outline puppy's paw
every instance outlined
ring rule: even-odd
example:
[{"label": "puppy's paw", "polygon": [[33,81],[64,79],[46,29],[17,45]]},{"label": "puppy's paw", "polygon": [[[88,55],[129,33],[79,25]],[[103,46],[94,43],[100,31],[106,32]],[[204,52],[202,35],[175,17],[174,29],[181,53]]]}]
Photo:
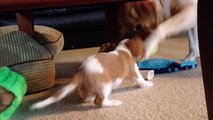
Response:
[{"label": "puppy's paw", "polygon": [[142,83],[139,83],[139,87],[142,88],[152,87],[153,85],[152,81],[146,81]]},{"label": "puppy's paw", "polygon": [[146,81],[146,87],[152,87],[153,86],[153,82],[149,81]]},{"label": "puppy's paw", "polygon": [[123,103],[121,101],[117,100],[105,100],[102,106],[103,107],[114,107],[119,106]]},{"label": "puppy's paw", "polygon": [[88,97],[84,100],[83,99],[83,103],[94,102],[95,98],[95,96],[92,96]]},{"label": "puppy's paw", "polygon": [[112,100],[110,101],[112,106],[119,106],[123,103],[121,101],[117,100]]}]

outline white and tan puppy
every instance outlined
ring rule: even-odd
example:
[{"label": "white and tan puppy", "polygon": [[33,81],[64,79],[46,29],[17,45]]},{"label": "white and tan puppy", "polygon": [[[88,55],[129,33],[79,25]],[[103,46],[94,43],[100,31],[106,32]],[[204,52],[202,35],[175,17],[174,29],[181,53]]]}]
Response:
[{"label": "white and tan puppy", "polygon": [[180,33],[188,30],[189,46],[190,49],[189,54],[182,60],[187,61],[193,60],[197,57],[199,57],[199,53],[197,29],[197,0],[143,0],[145,1],[132,2],[123,4],[119,10],[118,22],[120,25],[120,34],[122,37],[124,33],[128,33],[135,30],[140,32],[142,37],[145,41],[145,45],[146,49],[145,58],[148,58],[152,52],[159,43],[166,38]]},{"label": "white and tan puppy", "polygon": [[76,90],[81,98],[86,102],[89,101],[93,101],[98,106],[102,107],[119,106],[122,102],[118,100],[109,100],[108,98],[113,88],[115,88],[125,79],[129,79],[134,82],[135,82],[142,88],[153,86],[153,83],[150,81],[145,81],[139,71],[136,61],[141,60],[142,56],[143,58],[144,49],[142,41],[139,37],[134,37],[136,38],[122,40],[119,44],[115,49],[115,50],[108,53],[99,53],[95,55],[90,56],[82,62],[81,66],[79,67],[78,71],[71,80],[70,83],[65,86],[60,90],[52,96],[31,106],[31,109],[37,109],[42,108],[60,100],[70,93]]}]

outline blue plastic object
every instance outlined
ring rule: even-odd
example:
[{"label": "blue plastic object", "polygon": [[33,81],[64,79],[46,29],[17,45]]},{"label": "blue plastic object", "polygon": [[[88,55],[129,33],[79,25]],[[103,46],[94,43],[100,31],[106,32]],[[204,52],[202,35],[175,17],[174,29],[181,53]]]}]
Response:
[{"label": "blue plastic object", "polygon": [[173,72],[177,72],[179,71],[192,69],[196,67],[197,67],[197,62],[195,61],[190,61],[182,62],[177,60],[173,60],[161,58],[150,58],[152,59],[148,59],[143,61],[139,63],[139,69],[142,70],[154,70],[155,74],[168,73]]}]

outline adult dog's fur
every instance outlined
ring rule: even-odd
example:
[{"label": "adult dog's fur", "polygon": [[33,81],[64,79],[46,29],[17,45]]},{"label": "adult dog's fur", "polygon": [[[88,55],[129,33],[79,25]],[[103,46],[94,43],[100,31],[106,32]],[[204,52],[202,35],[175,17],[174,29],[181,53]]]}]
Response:
[{"label": "adult dog's fur", "polygon": [[182,60],[186,61],[193,60],[197,57],[199,57],[198,37],[197,34],[197,0],[146,0],[142,1],[136,2],[131,2],[123,4],[119,10],[119,14],[118,21],[120,28],[120,38],[126,33],[131,33],[132,31],[136,31],[140,33],[141,37],[145,40],[145,44],[146,50],[145,58],[148,58],[151,54],[153,50],[160,42],[166,38],[184,31],[188,31],[189,41],[189,46],[190,50],[188,55]]}]

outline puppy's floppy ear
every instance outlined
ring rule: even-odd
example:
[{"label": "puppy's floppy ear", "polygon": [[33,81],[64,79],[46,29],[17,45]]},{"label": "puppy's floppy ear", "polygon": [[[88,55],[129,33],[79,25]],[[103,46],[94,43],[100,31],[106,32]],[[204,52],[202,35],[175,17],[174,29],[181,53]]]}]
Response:
[{"label": "puppy's floppy ear", "polygon": [[140,61],[144,56],[145,52],[145,50],[142,39],[140,37],[136,36],[135,37],[131,39],[125,43],[126,47],[129,49],[133,56],[136,61]]},{"label": "puppy's floppy ear", "polygon": [[116,43],[108,43],[101,45],[101,46],[99,50],[99,53],[104,52],[109,52],[115,50],[115,48],[116,48],[118,44]]}]

